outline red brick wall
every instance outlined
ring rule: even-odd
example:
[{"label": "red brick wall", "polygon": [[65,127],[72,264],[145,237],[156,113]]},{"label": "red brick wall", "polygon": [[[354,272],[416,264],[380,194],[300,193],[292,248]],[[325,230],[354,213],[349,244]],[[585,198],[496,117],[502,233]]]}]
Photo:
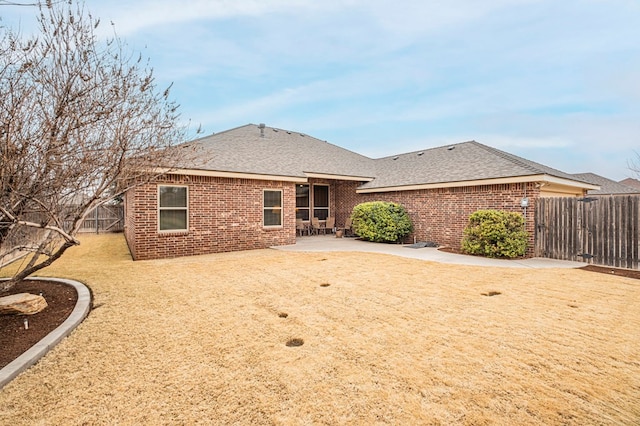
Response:
[{"label": "red brick wall", "polygon": [[459,248],[463,237],[463,232],[471,213],[482,209],[497,209],[523,213],[520,203],[525,194],[529,200],[525,225],[526,229],[530,236],[527,255],[532,257],[534,246],[534,226],[535,202],[540,192],[534,182],[513,184],[473,186],[474,187],[448,188],[368,194],[355,194],[358,182],[339,181],[335,186],[336,198],[338,202],[336,209],[337,224],[343,224],[356,204],[367,201],[389,201],[399,203],[406,208],[413,222],[414,231],[405,242],[422,241],[432,241],[439,244]]},{"label": "red brick wall", "polygon": [[[165,176],[161,182],[143,185],[128,191],[125,200],[125,235],[132,255],[135,260],[162,258],[262,248],[295,243],[295,184],[283,182],[189,176]],[[408,210],[415,229],[405,242],[432,241],[459,248],[469,215],[479,209],[495,209],[522,212],[520,205],[525,187],[530,206],[527,210],[526,228],[531,238],[527,255],[533,255],[535,201],[540,195],[534,183],[478,186],[369,194],[357,194],[356,189],[362,182],[313,180],[309,183],[326,183],[330,185],[330,214],[336,217],[336,226],[343,226],[354,206],[362,202],[379,200],[398,202]],[[189,186],[189,231],[181,233],[160,233],[157,229],[157,183],[182,184]],[[265,229],[262,225],[263,189],[281,189],[283,193],[283,227],[275,229]]]},{"label": "red brick wall", "polygon": [[[143,185],[130,190],[126,195],[125,208],[125,235],[134,260],[153,259],[263,248],[278,245],[295,244],[295,187],[293,183],[270,181],[193,176],[184,176],[170,175],[157,182]],[[158,185],[162,183],[187,185],[189,197],[189,230],[184,232],[170,233],[158,231]],[[283,191],[283,226],[271,229],[263,227],[263,189],[279,189]]]}]

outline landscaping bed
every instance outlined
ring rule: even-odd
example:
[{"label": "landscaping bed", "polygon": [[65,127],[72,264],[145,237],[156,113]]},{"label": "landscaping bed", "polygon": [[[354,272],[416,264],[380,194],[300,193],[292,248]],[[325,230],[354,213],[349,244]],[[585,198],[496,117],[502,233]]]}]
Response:
[{"label": "landscaping bed", "polygon": [[31,281],[27,280],[17,284],[7,292],[0,292],[0,297],[21,293],[41,294],[47,302],[47,307],[42,311],[33,315],[0,315],[0,364],[0,368],[4,367],[31,347],[60,325],[72,313],[77,301],[77,294],[75,288],[62,283],[50,281]]}]

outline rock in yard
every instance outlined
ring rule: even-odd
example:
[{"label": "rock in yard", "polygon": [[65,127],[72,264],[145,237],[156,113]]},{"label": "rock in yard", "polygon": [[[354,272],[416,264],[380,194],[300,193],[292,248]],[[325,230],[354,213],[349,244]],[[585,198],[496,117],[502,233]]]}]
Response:
[{"label": "rock in yard", "polygon": [[21,293],[13,295],[7,296],[0,298],[0,315],[9,315],[14,314],[31,315],[42,311],[47,307],[47,303],[44,297],[27,293]]}]

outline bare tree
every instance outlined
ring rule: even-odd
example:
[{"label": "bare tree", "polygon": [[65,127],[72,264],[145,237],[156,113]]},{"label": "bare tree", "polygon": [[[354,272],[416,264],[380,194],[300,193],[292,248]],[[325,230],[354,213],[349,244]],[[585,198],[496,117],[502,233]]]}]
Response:
[{"label": "bare tree", "polygon": [[178,161],[178,154],[166,155],[168,150],[183,137],[183,130],[178,125],[177,105],[169,99],[169,90],[158,90],[148,61],[127,51],[117,36],[102,41],[96,34],[99,23],[80,5],[71,0],[63,4],[50,2],[38,5],[39,34],[26,39],[4,27],[0,42],[0,267],[18,259],[22,259],[11,281],[0,283],[0,290],[5,289],[55,261],[70,247],[79,244],[76,236],[84,217],[91,209],[142,181],[154,178],[149,172],[162,164],[167,171],[167,158]]},{"label": "bare tree", "polygon": [[628,160],[628,164],[627,165],[629,170],[635,174],[639,179],[640,177],[640,152],[634,150],[635,158],[633,159]]}]

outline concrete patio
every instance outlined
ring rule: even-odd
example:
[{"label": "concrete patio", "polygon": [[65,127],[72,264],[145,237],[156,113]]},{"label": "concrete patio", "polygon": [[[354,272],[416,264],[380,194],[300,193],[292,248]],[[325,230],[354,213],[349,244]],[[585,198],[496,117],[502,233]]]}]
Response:
[{"label": "concrete patio", "polygon": [[480,266],[520,268],[579,268],[587,265],[586,263],[542,258],[519,259],[515,260],[495,259],[450,253],[434,248],[427,247],[423,248],[413,248],[409,245],[374,243],[350,237],[338,238],[333,234],[325,235],[306,236],[298,237],[295,245],[272,247],[279,250],[302,252],[331,252],[344,251],[357,252],[380,253],[410,258],[437,262],[441,263]]}]

